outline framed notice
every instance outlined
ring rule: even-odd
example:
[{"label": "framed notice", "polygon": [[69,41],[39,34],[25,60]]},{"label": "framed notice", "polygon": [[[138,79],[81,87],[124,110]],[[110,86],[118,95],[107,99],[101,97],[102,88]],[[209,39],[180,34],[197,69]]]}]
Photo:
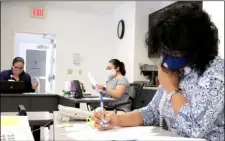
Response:
[{"label": "framed notice", "polygon": [[78,53],[73,53],[73,64],[76,65],[80,65],[81,61],[81,55]]}]

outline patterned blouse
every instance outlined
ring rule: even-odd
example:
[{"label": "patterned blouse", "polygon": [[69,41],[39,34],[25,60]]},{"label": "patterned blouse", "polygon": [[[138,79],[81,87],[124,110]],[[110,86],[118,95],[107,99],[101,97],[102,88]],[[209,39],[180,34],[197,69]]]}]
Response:
[{"label": "patterned blouse", "polygon": [[[198,138],[203,138],[209,140],[215,141],[224,140],[224,84],[224,60],[218,57],[216,57],[210,64],[206,70],[200,78],[197,73],[189,68],[185,68],[184,74],[181,79],[180,86],[182,93],[189,102],[182,107],[177,115],[175,113],[170,102],[165,102],[165,103],[162,109],[162,115],[166,122],[168,127],[168,130],[177,134],[183,137]],[[165,90],[160,86],[151,102],[147,106],[138,110],[141,114],[144,121],[144,125],[159,125],[159,104],[162,96]]]}]

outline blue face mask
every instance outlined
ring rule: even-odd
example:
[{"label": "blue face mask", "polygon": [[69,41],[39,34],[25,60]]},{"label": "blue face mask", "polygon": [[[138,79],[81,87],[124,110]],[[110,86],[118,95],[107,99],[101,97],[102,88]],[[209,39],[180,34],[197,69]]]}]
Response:
[{"label": "blue face mask", "polygon": [[188,62],[187,58],[181,57],[166,56],[164,64],[165,68],[166,67],[170,70],[178,70],[184,67],[188,64]]}]

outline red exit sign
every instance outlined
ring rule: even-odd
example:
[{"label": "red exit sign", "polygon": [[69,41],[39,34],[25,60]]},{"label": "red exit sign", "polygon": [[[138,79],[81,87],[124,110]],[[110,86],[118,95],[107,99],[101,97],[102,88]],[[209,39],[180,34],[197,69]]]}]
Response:
[{"label": "red exit sign", "polygon": [[31,16],[37,18],[44,18],[45,16],[45,9],[43,8],[32,8],[31,11]]}]

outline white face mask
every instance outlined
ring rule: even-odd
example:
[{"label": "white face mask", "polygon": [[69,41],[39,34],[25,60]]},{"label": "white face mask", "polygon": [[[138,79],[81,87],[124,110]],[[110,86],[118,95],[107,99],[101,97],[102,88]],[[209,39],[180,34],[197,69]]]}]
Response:
[{"label": "white face mask", "polygon": [[109,80],[110,79],[111,79],[116,75],[116,71],[113,69],[109,69],[111,70],[107,70]]}]

